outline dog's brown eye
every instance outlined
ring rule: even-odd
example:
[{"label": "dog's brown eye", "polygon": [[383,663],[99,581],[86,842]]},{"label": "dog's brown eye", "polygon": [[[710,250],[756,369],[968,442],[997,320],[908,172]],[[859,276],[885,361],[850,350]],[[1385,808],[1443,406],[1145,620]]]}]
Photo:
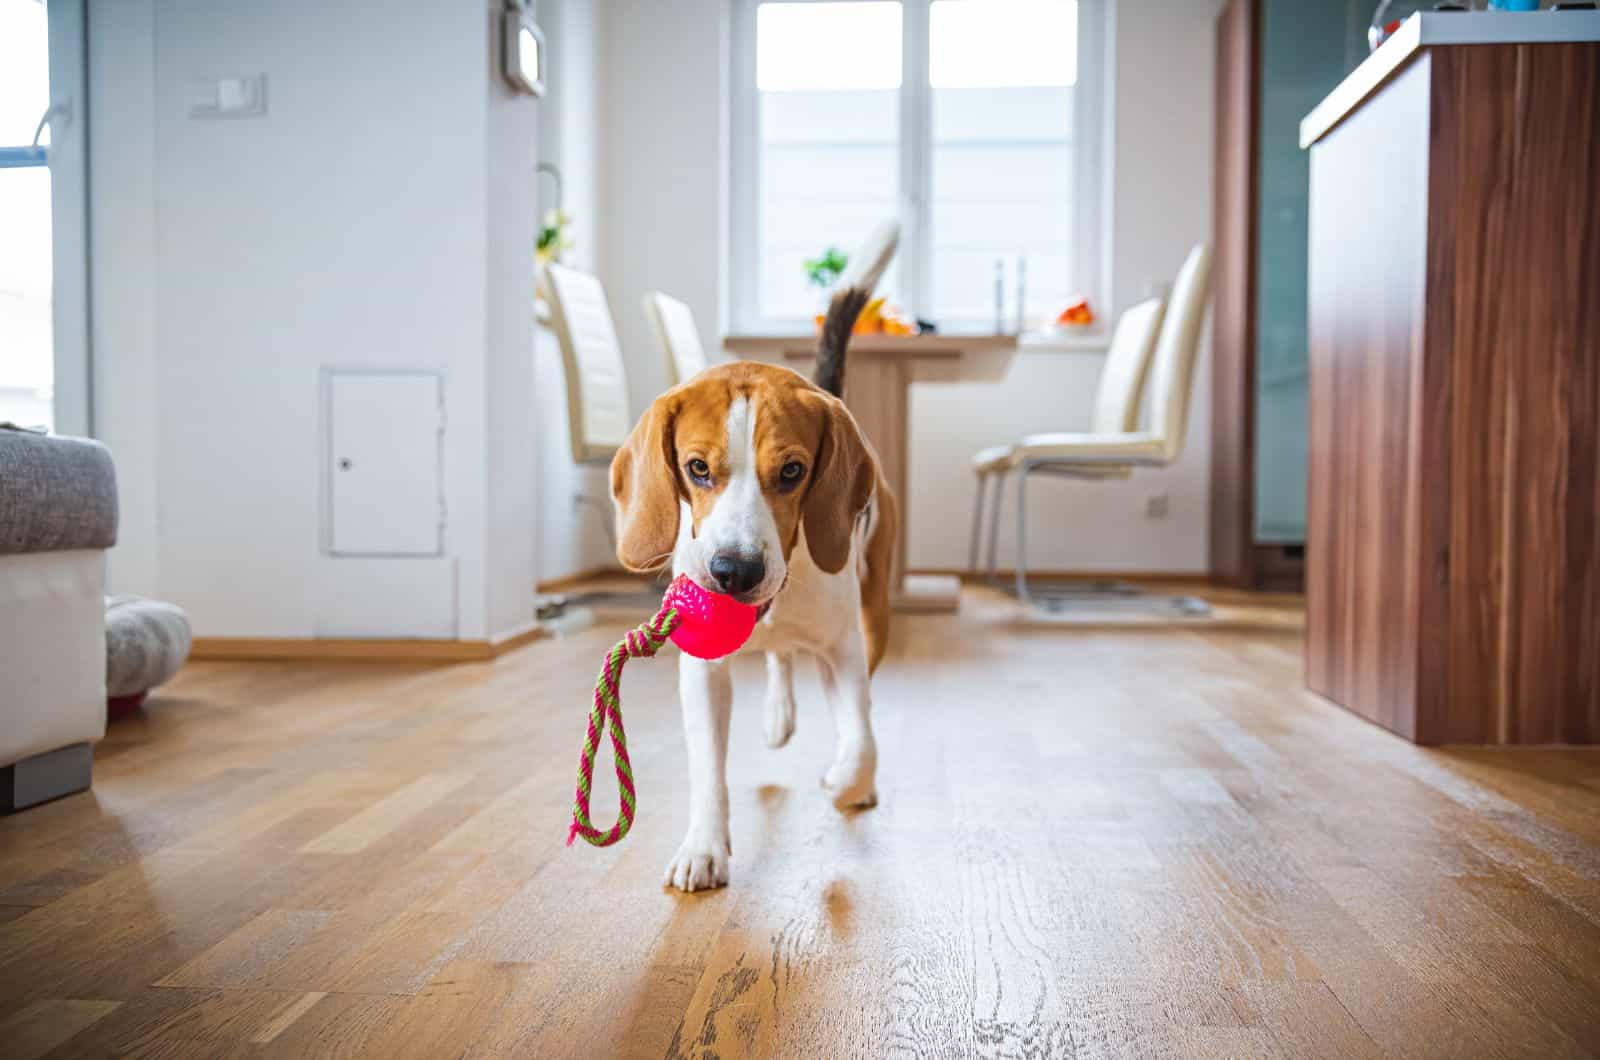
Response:
[{"label": "dog's brown eye", "polygon": [[803,464],[797,461],[790,461],[782,466],[780,470],[780,480],[785,483],[796,483],[804,476],[806,468]]},{"label": "dog's brown eye", "polygon": [[710,468],[706,461],[697,458],[689,461],[686,465],[686,469],[691,478],[702,483],[710,479]]}]

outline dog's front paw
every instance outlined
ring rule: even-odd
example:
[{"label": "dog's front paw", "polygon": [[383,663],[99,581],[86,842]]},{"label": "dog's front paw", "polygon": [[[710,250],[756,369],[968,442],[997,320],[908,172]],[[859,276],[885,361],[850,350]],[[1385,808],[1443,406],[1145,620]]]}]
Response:
[{"label": "dog's front paw", "polygon": [[685,892],[710,889],[726,885],[729,879],[729,866],[730,852],[726,840],[704,841],[692,835],[686,838],[665,870],[664,884]]},{"label": "dog's front paw", "polygon": [[821,779],[821,786],[829,795],[836,809],[842,811],[871,808],[877,804],[877,794],[875,788],[875,755],[858,754],[841,758],[833,763]]}]

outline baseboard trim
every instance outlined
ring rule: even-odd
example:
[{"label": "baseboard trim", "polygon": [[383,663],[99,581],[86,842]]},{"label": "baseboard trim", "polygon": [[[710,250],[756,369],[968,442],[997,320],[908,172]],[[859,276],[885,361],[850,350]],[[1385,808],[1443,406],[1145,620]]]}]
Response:
[{"label": "baseboard trim", "polygon": [[628,576],[629,572],[620,567],[612,565],[602,565],[588,568],[572,574],[536,582],[535,591],[545,594],[563,593],[585,586],[588,582],[603,578]]},{"label": "baseboard trim", "polygon": [[[1202,585],[1210,583],[1210,576],[1204,572],[1085,570],[1037,570],[1029,569],[1028,579],[1044,582],[1068,580],[1081,581],[1121,581],[1139,584],[1175,584]],[[989,578],[988,571],[976,572],[963,568],[916,568],[906,571],[907,575],[930,575],[959,577],[964,583],[981,583]],[[994,572],[996,577],[1009,582],[1016,577],[1015,569],[1001,567]]]},{"label": "baseboard trim", "polygon": [[537,620],[530,620],[523,624],[490,637],[488,642],[495,657],[542,638],[544,634],[544,630]]},{"label": "baseboard trim", "polygon": [[208,637],[195,638],[189,659],[204,661],[374,661],[446,663],[489,661],[543,637],[544,631],[535,621],[483,640],[317,638],[254,638]]}]

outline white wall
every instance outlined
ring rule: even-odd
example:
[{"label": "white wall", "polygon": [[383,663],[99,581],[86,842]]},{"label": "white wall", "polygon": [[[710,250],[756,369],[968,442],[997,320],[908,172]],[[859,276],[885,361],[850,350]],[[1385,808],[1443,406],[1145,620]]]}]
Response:
[{"label": "white wall", "polygon": [[[562,207],[571,218],[574,247],[563,256],[565,264],[591,272],[601,272],[605,246],[601,205],[604,105],[602,69],[605,61],[601,5],[595,0],[541,0],[538,11],[550,54],[549,83],[540,118],[541,158],[559,166],[564,179]],[[537,571],[539,580],[556,579],[616,563],[602,523],[609,501],[606,469],[575,466],[571,455],[563,368],[554,334],[542,327],[537,334],[534,363],[535,411],[538,424],[539,535]],[[549,177],[540,178],[540,213],[554,205],[554,189]],[[578,494],[594,499],[604,507],[578,507],[573,501]],[[627,306],[613,305],[614,311],[626,314]]]},{"label": "white wall", "polygon": [[[630,390],[638,408],[659,390],[665,375],[638,306],[645,291],[661,286],[689,302],[707,335],[721,333],[726,301],[725,253],[727,37],[724,1],[695,0],[667,5],[640,0],[619,0],[607,6],[605,103],[607,247],[603,271],[629,362]],[[1215,0],[1110,0],[1115,46],[1107,74],[1111,84],[1110,235],[1112,311],[1130,305],[1173,277],[1189,247],[1211,232],[1212,101]],[[1019,353],[1004,383],[919,387],[913,397],[909,562],[914,569],[964,566],[973,488],[968,462],[972,451],[1034,431],[1082,429],[1086,424],[1102,355],[1058,351]],[[1032,491],[1029,561],[1038,569],[1202,571],[1206,565],[1209,367],[1202,357],[1186,455],[1172,470],[1137,474],[1130,482],[1092,485],[1041,480]],[[1170,515],[1157,521],[1143,518],[1144,497],[1159,490],[1169,495]],[[1012,534],[1004,534],[1001,563],[1010,564]]]},{"label": "white wall", "polygon": [[[485,398],[487,451],[485,568],[489,631],[505,631],[532,620],[532,588],[537,578],[538,425],[530,407],[534,397],[535,373],[532,319],[538,206],[536,171],[540,138],[540,104],[515,92],[501,77],[478,78],[486,88],[485,207],[478,221],[488,237],[485,270]],[[504,0],[483,0],[490,32],[488,54],[480,56],[483,69],[493,70],[499,55]]]},{"label": "white wall", "polygon": [[729,78],[727,0],[614,0],[606,5],[605,121],[606,151],[604,206],[607,246],[603,273],[629,370],[629,393],[637,415],[667,383],[665,359],[655,344],[642,309],[642,299],[650,290],[663,290],[689,304],[707,340],[721,333],[727,286],[722,270],[727,239],[728,131],[727,83]]},{"label": "white wall", "polygon": [[[602,4],[597,0],[539,0],[539,22],[546,35],[549,58],[548,90],[541,107],[540,158],[558,166],[564,177],[563,209],[571,217],[574,246],[563,258],[568,265],[593,272],[600,267],[602,243],[601,177],[604,106],[603,66],[605,61]],[[540,213],[556,204],[549,176],[540,178]]]},{"label": "white wall", "polygon": [[89,67],[89,95],[94,124],[90,138],[91,278],[94,418],[97,436],[111,447],[116,462],[119,499],[118,545],[108,554],[108,590],[158,597],[161,589],[159,535],[159,457],[163,396],[158,385],[156,271],[150,264],[156,248],[155,28],[154,0],[127,0],[121,3],[95,2],[89,12],[88,37],[100,44]]},{"label": "white wall", "polygon": [[[666,365],[643,316],[642,299],[649,290],[664,289],[691,304],[707,335],[719,334],[725,279],[721,274],[726,218],[722,204],[726,179],[726,33],[724,0],[676,0],[671,4],[640,0],[542,0],[539,10],[551,52],[551,81],[542,130],[543,156],[561,166],[576,245],[563,261],[602,276],[627,361],[630,400],[636,415],[666,386]],[[575,467],[571,459],[561,365],[553,335],[541,330],[536,361],[537,408],[540,420],[540,579],[552,579],[616,563],[601,521],[610,519],[606,469]],[[573,503],[579,494],[599,502],[601,507]],[[544,207],[550,205],[550,184],[543,182]]]},{"label": "white wall", "polygon": [[[489,7],[406,0],[374,19],[369,5],[298,0],[264,5],[248,0],[96,0],[90,5],[95,359],[98,431],[116,453],[125,516],[111,563],[112,588],[161,595],[187,608],[201,636],[425,635],[477,639],[531,617],[531,600],[497,584],[526,588],[532,577],[533,432],[506,394],[531,392],[531,320],[526,310],[536,125],[532,100],[510,100],[493,87]],[[319,551],[319,370],[328,365],[362,368],[431,368],[446,374],[446,556],[435,559],[333,559]],[[267,116],[206,122],[187,116],[196,80],[264,72],[269,76]]]}]

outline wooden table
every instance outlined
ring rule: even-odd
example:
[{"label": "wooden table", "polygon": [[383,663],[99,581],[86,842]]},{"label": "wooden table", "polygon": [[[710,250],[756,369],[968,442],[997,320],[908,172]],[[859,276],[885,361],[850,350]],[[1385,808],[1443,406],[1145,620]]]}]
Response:
[{"label": "wooden table", "polygon": [[1459,14],[1423,12],[1378,49],[1302,125],[1302,144],[1311,150],[1309,337],[1311,382],[1307,586],[1307,680],[1312,690],[1418,743],[1600,743],[1600,292],[1600,14],[1576,12]]},{"label": "wooden table", "polygon": [[[885,475],[900,501],[901,519],[891,599],[897,611],[955,611],[959,598],[959,579],[947,576],[905,576],[910,500],[910,388],[913,383],[995,381],[1003,378],[1018,345],[1015,335],[938,335],[908,337],[856,336],[849,347],[845,401],[876,451]],[[782,336],[734,335],[724,339],[724,348],[744,358],[782,361],[808,374],[817,338],[810,334]]]}]

